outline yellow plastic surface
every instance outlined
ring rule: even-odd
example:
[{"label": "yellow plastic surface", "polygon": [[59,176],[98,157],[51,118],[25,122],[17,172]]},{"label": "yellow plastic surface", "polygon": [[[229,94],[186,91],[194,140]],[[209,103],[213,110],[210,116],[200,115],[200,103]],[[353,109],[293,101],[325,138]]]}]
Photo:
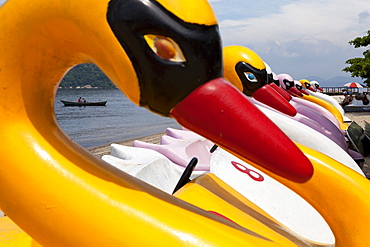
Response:
[{"label": "yellow plastic surface", "polygon": [[[200,1],[195,4],[193,1],[183,0],[175,0],[177,1],[169,0],[156,0],[167,9],[168,9],[177,16],[183,20],[190,23],[194,23],[204,25],[213,25],[217,24],[216,16],[215,16],[213,11],[212,11],[211,7],[207,1]],[[202,10],[201,14],[198,10]]]},{"label": "yellow plastic surface", "polygon": [[34,247],[41,246],[36,242],[28,235],[23,231],[13,222],[7,217],[0,217],[0,246],[17,247]]},{"label": "yellow plastic surface", "polygon": [[[204,209],[208,211],[215,212],[245,228],[269,239],[276,245],[281,245],[286,247],[291,246],[327,246],[324,244],[319,244],[305,239],[293,232],[277,221],[253,203],[241,195],[213,174],[209,173],[201,176],[191,181],[174,194],[175,196]],[[267,246],[265,242],[263,246]],[[213,203],[209,203],[211,200]]]},{"label": "yellow plastic surface", "polygon": [[0,59],[1,71],[1,83],[3,91],[12,87],[12,93],[6,93],[7,97],[4,101],[12,105],[18,102],[13,108],[27,104],[28,107],[30,98],[36,99],[45,106],[47,98],[49,108],[58,84],[68,69],[81,63],[95,63],[134,103],[139,104],[140,97],[137,76],[125,52],[111,30],[106,19],[108,0],[57,1],[39,0],[30,2],[25,0],[11,0],[4,3],[0,10],[0,39],[1,43],[0,50],[2,55]]},{"label": "yellow plastic surface", "polygon": [[347,129],[349,125],[348,124],[344,122],[343,116],[337,108],[328,102],[317,97],[310,95],[302,95],[304,96],[300,98],[302,98],[309,101],[317,104],[323,107],[333,114],[334,116],[338,121],[342,130],[346,130]]}]

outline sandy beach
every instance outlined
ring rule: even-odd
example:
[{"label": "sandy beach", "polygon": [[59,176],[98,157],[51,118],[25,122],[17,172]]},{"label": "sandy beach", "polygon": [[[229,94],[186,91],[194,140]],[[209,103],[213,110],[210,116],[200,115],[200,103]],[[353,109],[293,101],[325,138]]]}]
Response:
[{"label": "sandy beach", "polygon": [[[121,142],[114,142],[114,143],[127,146],[132,146],[134,141],[137,140],[139,140],[145,142],[156,144],[160,144],[160,140],[163,135],[165,135],[165,132],[161,132],[163,133],[159,133],[134,139],[119,141]],[[110,143],[109,145],[105,145],[96,147],[86,149],[96,156],[100,158],[101,157],[104,155],[110,154]]]},{"label": "sandy beach", "polygon": [[[138,140],[151,143],[158,144],[160,143],[160,139],[164,134],[165,136],[165,132],[161,132],[163,133],[159,133],[139,138],[117,142],[114,142],[121,145],[132,146],[133,142],[136,140]],[[361,126],[364,127],[365,121],[369,122],[370,124],[370,113],[368,112],[357,112],[353,113],[346,113],[345,115],[353,121],[354,121]],[[108,145],[100,146],[98,147],[88,148],[88,152],[89,151],[96,156],[100,158],[104,155],[109,154],[110,154],[110,144]],[[365,157],[365,164],[363,168],[364,173],[369,177],[370,177],[370,157]]]}]

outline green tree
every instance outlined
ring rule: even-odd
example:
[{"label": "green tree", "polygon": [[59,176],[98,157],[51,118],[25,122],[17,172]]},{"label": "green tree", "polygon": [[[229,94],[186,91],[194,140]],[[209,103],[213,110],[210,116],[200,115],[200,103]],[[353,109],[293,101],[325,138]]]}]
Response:
[{"label": "green tree", "polygon": [[[351,73],[352,78],[353,77],[360,77],[363,79],[365,79],[364,83],[366,83],[369,87],[370,85],[370,51],[369,49],[363,52],[364,57],[362,58],[355,58],[349,59],[344,63],[349,64],[351,65],[349,66],[344,68],[343,71]],[[362,47],[366,47],[370,45],[370,30],[368,30],[366,36],[362,37],[358,37],[353,40],[349,41],[349,44],[353,45],[356,48]]]},{"label": "green tree", "polygon": [[70,87],[74,88],[78,86],[83,87],[89,85],[93,87],[104,88],[115,88],[115,86],[100,69],[96,66],[92,64],[81,64],[76,66],[67,73],[62,80],[59,86],[65,88],[70,88]]}]

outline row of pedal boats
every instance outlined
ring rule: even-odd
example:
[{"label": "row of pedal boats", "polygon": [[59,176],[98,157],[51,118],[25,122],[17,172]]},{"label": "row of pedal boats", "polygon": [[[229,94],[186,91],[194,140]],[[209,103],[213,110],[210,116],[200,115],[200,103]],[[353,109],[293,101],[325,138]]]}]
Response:
[{"label": "row of pedal boats", "polygon": [[[207,1],[159,0],[138,1],[104,0],[85,1],[9,0],[0,8],[0,42],[4,47],[1,58],[1,134],[4,148],[0,149],[3,162],[0,174],[0,208],[7,214],[0,218],[0,246],[307,246],[369,246],[367,225],[370,221],[369,182],[359,167],[367,149],[362,139],[357,143],[342,110],[323,95],[310,91],[314,83],[304,80],[296,81],[286,74],[275,75],[259,57],[242,47],[227,47],[222,51],[216,18]],[[185,129],[179,130],[168,129],[159,146],[135,141],[134,147],[112,146],[111,155],[98,159],[72,141],[59,127],[53,114],[53,100],[58,82],[72,66],[85,62],[95,62],[132,101],[161,115],[174,117]],[[349,142],[356,148],[349,149]]]},{"label": "row of pedal boats", "polygon": [[[289,235],[288,239],[293,239],[300,246],[335,246],[335,237],[329,225],[317,210],[310,204],[296,193],[255,167],[221,148],[199,135],[184,128],[180,129],[167,128],[166,134],[161,137],[160,144],[149,143],[135,140],[132,147],[116,144],[112,144],[110,148],[110,155],[104,155],[102,159],[113,166],[128,173],[169,194],[181,194],[181,188],[188,183],[197,183],[197,178],[210,174],[214,175],[277,221],[284,232],[283,236]],[[328,156],[356,172],[361,176],[366,177],[359,164],[363,161],[363,157],[353,140],[360,137],[358,133],[349,133],[350,129],[362,128],[343,115],[350,127],[344,132],[330,121],[320,121],[316,110],[307,112],[312,102],[293,97],[292,103],[299,113],[293,117],[285,116],[273,109],[251,98],[249,99],[265,114],[286,134],[294,141]],[[316,97],[322,100],[328,100],[331,105],[334,101],[329,96],[311,91],[309,97]],[[276,231],[275,227],[265,221],[261,220],[262,216],[258,215],[257,218]],[[348,148],[349,143],[355,146],[355,150]],[[358,145],[363,150],[362,142]],[[196,165],[192,164],[196,158]],[[248,214],[258,214],[254,212]]]}]

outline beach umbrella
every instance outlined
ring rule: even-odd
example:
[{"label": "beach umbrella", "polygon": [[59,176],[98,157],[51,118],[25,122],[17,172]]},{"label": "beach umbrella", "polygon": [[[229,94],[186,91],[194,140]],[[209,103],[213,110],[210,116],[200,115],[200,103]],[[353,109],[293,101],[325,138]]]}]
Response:
[{"label": "beach umbrella", "polygon": [[358,88],[363,88],[363,86],[358,83],[354,82],[351,82],[344,84],[343,87]]}]

